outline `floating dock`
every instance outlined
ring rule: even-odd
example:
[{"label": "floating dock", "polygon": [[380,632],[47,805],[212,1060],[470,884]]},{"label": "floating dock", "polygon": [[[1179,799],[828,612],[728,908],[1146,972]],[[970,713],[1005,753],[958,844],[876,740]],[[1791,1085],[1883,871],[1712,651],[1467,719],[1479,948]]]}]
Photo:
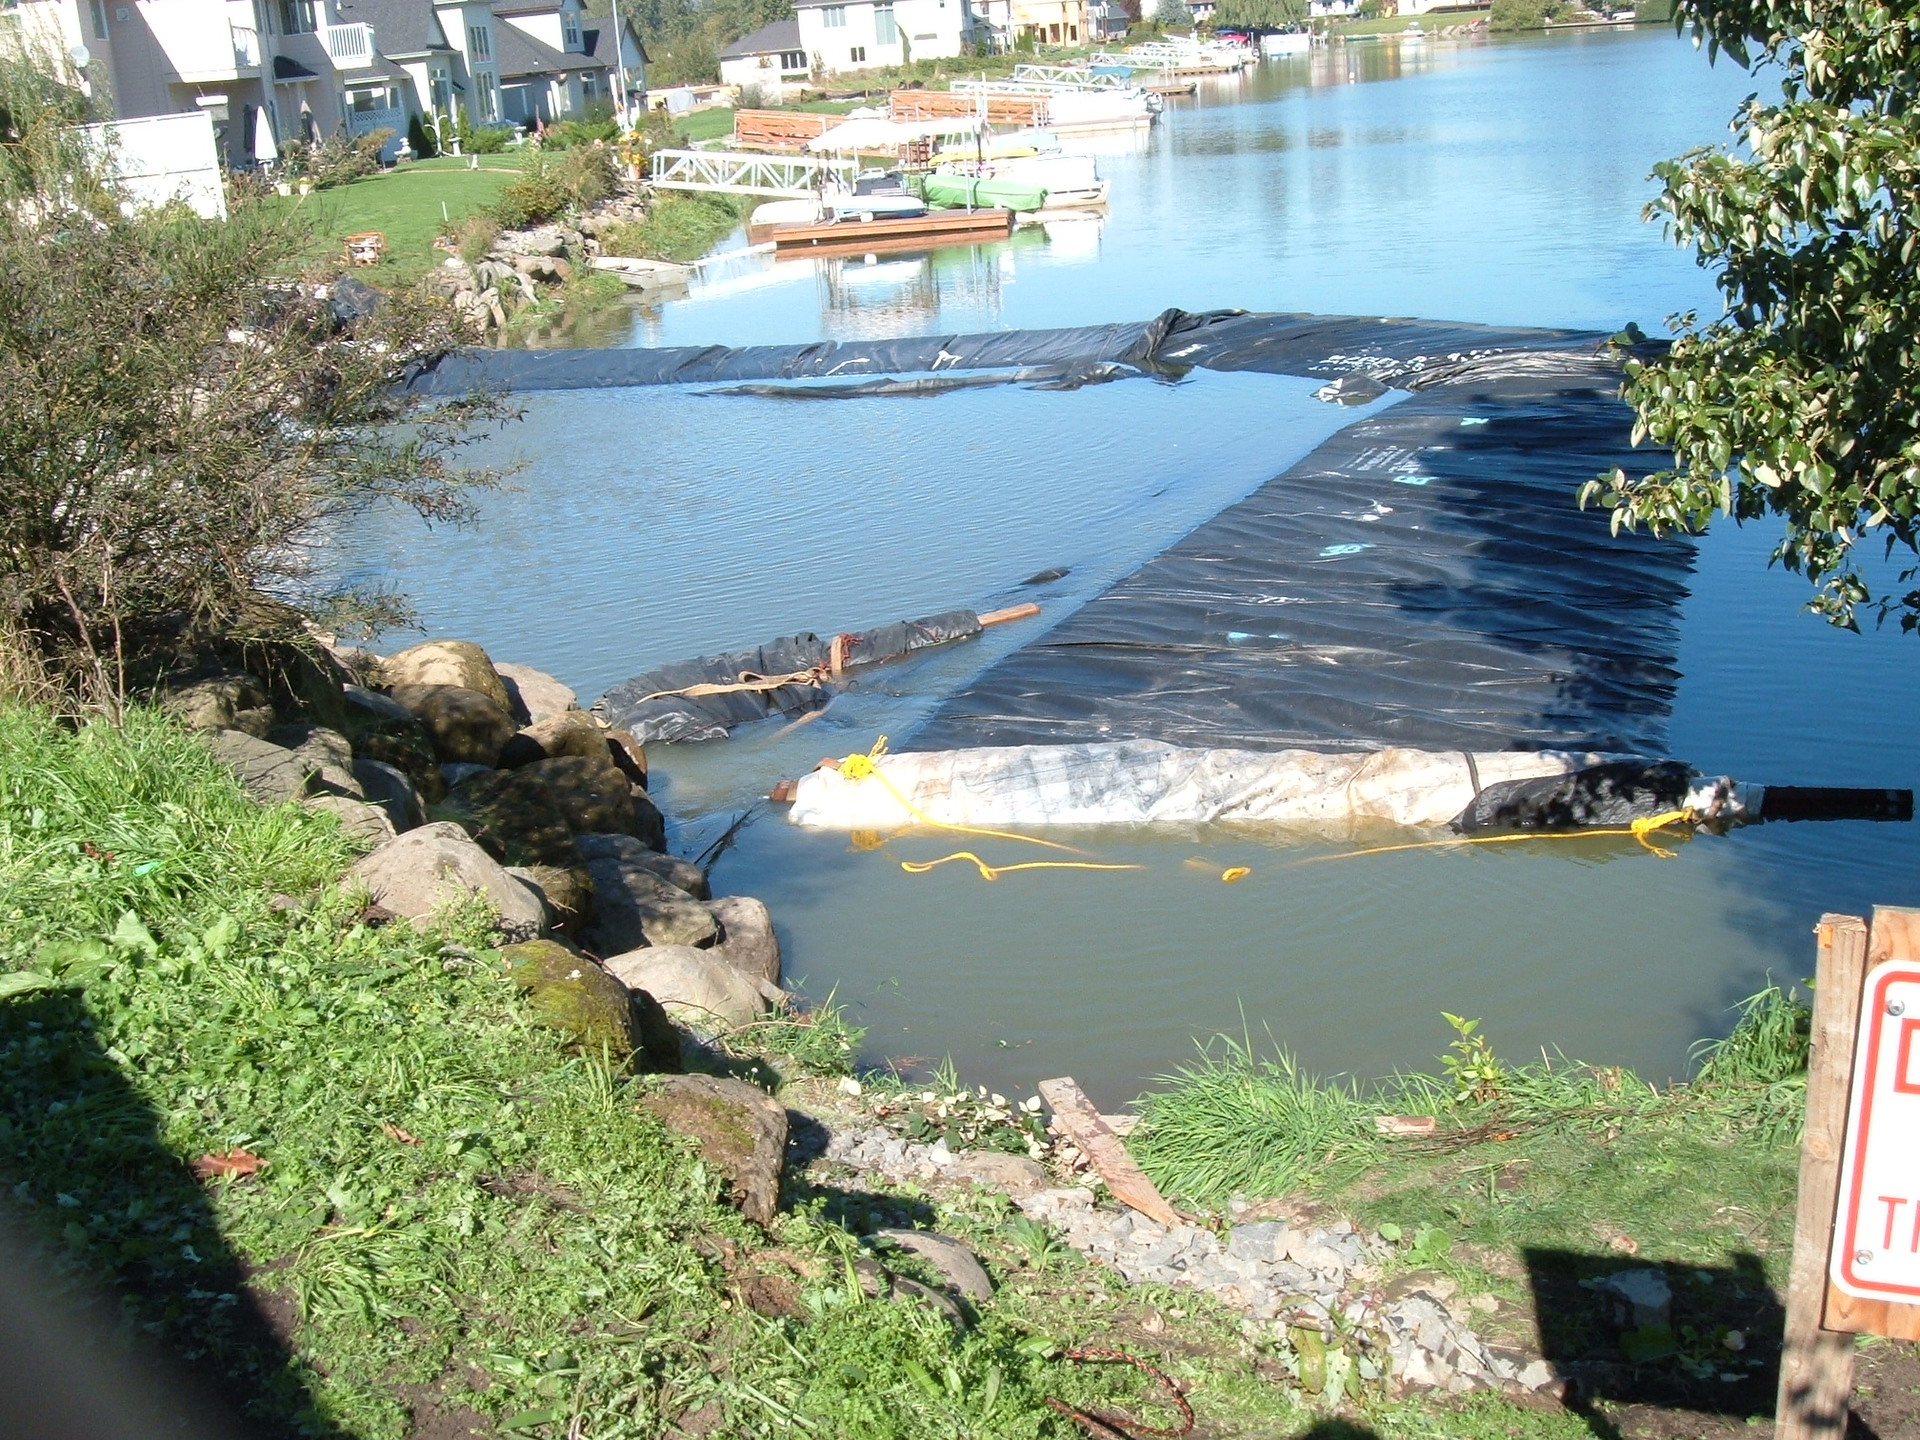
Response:
[{"label": "floating dock", "polygon": [[770,228],[767,236],[780,252],[819,250],[852,251],[917,244],[964,243],[1011,233],[1014,212],[1004,209],[934,211],[920,216],[882,217],[867,221],[847,221],[802,225],[777,225]]}]

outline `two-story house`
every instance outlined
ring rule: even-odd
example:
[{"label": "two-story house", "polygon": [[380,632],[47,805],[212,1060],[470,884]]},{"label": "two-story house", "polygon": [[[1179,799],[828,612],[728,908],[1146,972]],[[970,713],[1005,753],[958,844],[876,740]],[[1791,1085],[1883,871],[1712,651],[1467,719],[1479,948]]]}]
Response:
[{"label": "two-story house", "polygon": [[955,57],[968,52],[976,39],[968,0],[794,0],[801,46],[812,69],[829,74],[899,65],[922,59]]},{"label": "two-story house", "polygon": [[[48,39],[87,47],[87,76],[119,119],[205,109],[215,118],[226,163],[243,167],[262,157],[263,134],[274,146],[291,139],[390,129],[387,157],[399,150],[414,120],[461,113],[472,124],[531,123],[577,114],[595,99],[619,100],[612,21],[586,18],[580,0],[125,0],[21,0],[14,12],[19,35],[43,52]],[[630,105],[645,92],[645,51],[628,26],[619,39]]]},{"label": "two-story house", "polygon": [[793,18],[773,22],[721,48],[718,58],[721,84],[737,87],[743,93],[756,92],[763,103],[778,103],[785,99],[788,88],[803,86],[811,74],[811,61],[801,38],[799,22]]}]

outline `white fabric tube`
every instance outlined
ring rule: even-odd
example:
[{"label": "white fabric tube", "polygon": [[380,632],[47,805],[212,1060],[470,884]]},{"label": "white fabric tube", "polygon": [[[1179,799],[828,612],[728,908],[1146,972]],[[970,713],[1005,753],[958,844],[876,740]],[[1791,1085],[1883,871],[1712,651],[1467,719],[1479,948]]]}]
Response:
[{"label": "white fabric tube", "polygon": [[[1353,753],[1182,749],[1156,740],[1075,745],[1007,747],[883,755],[875,765],[901,796],[934,820],[951,825],[1018,827],[1245,822],[1340,830],[1367,820],[1423,829],[1444,827],[1485,788],[1504,781],[1564,775],[1619,757],[1592,752],[1494,752],[1473,754],[1398,749]],[[825,767],[797,781],[790,823],[814,828],[891,830],[920,822],[875,776],[854,780]]]}]

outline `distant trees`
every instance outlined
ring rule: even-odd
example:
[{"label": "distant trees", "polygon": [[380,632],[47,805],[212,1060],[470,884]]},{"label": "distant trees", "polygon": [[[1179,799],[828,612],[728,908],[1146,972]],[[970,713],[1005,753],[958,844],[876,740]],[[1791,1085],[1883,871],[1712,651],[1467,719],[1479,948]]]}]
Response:
[{"label": "distant trees", "polygon": [[1914,0],[1679,0],[1675,25],[1692,24],[1712,57],[1723,52],[1744,68],[1769,63],[1780,73],[1780,103],[1749,97],[1731,121],[1738,148],[1699,148],[1655,168],[1664,188],[1647,213],[1665,217],[1668,233],[1716,273],[1725,311],[1704,324],[1692,313],[1673,318],[1676,338],[1665,355],[1627,361],[1626,397],[1638,410],[1636,437],[1672,450],[1672,465],[1637,476],[1618,469],[1583,488],[1582,502],[1609,506],[1616,528],[1643,526],[1658,534],[1704,530],[1716,513],[1744,522],[1773,516],[1784,528],[1773,558],[1817,587],[1809,608],[1837,625],[1855,629],[1862,607],[1920,630],[1920,592],[1914,567],[1902,571],[1891,593],[1875,594],[1855,560],[1860,543],[1912,554],[1920,537],[1920,97],[1913,42],[1920,15]]},{"label": "distant trees", "polygon": [[[727,44],[767,24],[794,16],[790,0],[667,0],[620,0],[621,15],[645,40],[650,58],[649,83],[671,84],[712,82],[718,79],[718,51]],[[610,16],[612,0],[586,0],[589,15]]]},{"label": "distant trees", "polygon": [[1214,26],[1223,28],[1256,27],[1283,29],[1303,24],[1307,17],[1307,0],[1218,0],[1213,19]]}]

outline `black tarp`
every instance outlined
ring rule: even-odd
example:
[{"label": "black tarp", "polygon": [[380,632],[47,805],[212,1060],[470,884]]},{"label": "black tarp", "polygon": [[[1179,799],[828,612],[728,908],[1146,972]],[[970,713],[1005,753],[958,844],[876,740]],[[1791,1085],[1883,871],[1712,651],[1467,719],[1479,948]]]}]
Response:
[{"label": "black tarp", "polygon": [[[1406,746],[1431,749],[1580,748],[1659,755],[1676,679],[1677,610],[1693,560],[1690,544],[1610,534],[1607,514],[1576,508],[1578,485],[1615,464],[1648,465],[1658,457],[1628,449],[1631,413],[1616,397],[1618,370],[1602,361],[1534,351],[1538,364],[1454,365],[1448,378],[1346,428],[1304,460],[1195,531],[944,702],[904,748],[917,750],[1130,738],[1253,749]],[[1333,356],[1356,348],[1321,331]]]}]

